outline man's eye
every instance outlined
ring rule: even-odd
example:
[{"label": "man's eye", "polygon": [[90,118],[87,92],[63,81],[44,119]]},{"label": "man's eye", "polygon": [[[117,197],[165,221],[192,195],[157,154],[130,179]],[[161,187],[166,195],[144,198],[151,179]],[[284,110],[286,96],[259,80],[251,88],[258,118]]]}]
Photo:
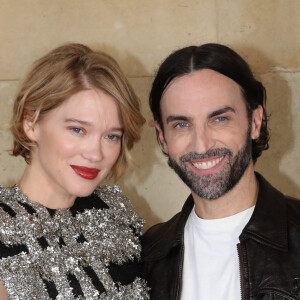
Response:
[{"label": "man's eye", "polygon": [[83,132],[84,131],[80,128],[73,127],[75,128],[71,128],[72,131],[78,134],[82,134]]},{"label": "man's eye", "polygon": [[188,126],[188,123],[184,122],[179,122],[181,123],[177,123],[175,126],[175,128],[184,128]]},{"label": "man's eye", "polygon": [[223,116],[219,116],[221,117],[217,117],[216,120],[218,122],[223,122],[227,120],[227,117]]}]

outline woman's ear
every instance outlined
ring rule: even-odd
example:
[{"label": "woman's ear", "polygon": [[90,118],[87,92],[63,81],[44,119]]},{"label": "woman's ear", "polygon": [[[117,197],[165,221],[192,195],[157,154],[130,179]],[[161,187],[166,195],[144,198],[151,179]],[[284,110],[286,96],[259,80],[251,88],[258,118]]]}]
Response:
[{"label": "woman's ear", "polygon": [[32,141],[36,141],[35,132],[35,124],[33,121],[33,117],[34,113],[30,111],[31,112],[27,111],[24,113],[23,124],[23,129],[28,138]]}]

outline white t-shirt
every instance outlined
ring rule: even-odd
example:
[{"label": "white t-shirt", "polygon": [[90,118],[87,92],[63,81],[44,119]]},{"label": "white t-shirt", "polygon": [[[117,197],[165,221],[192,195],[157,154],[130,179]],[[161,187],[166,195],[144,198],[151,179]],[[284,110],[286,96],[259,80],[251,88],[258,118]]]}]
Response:
[{"label": "white t-shirt", "polygon": [[183,285],[182,289],[181,300],[241,300],[239,264],[237,246],[241,232],[250,219],[254,210],[254,206],[235,215],[229,217],[218,219],[202,219],[198,217],[193,209],[186,223],[184,231],[184,253],[183,276]]}]

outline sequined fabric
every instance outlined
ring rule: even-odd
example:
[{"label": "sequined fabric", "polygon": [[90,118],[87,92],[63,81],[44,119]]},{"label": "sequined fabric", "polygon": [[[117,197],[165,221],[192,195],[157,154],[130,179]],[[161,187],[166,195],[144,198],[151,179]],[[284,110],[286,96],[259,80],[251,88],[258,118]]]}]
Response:
[{"label": "sequined fabric", "polygon": [[113,187],[107,186],[99,188],[89,197],[76,199],[74,206],[69,209],[51,210],[35,202],[30,201],[22,194],[17,186],[6,188],[0,187],[0,278],[6,289],[10,299],[18,300],[25,299],[55,299],[59,300],[78,299],[128,299],[132,300],[149,299],[145,281],[137,276],[137,264],[140,259],[140,249],[139,239],[143,224],[141,219],[135,214],[129,201],[117,186]]}]

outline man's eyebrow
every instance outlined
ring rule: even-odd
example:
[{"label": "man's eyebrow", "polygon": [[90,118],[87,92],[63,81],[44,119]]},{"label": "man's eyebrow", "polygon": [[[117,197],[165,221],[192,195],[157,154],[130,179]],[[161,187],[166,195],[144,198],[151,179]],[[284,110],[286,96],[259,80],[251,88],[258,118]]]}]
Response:
[{"label": "man's eyebrow", "polygon": [[235,113],[236,111],[231,107],[226,107],[222,108],[212,112],[213,113],[210,113],[208,117],[211,118],[227,112],[231,112]]},{"label": "man's eyebrow", "polygon": [[[180,115],[169,115],[166,120],[167,124],[174,121],[190,121],[190,118],[186,116]],[[231,107],[226,107],[219,109],[215,111],[214,111],[207,116],[210,118],[224,113],[230,111],[234,113],[237,111]]]},{"label": "man's eyebrow", "polygon": [[179,116],[175,115],[170,115],[172,116],[168,116],[166,120],[167,124],[174,121],[190,121],[190,118],[189,118],[185,116],[177,115]]}]

